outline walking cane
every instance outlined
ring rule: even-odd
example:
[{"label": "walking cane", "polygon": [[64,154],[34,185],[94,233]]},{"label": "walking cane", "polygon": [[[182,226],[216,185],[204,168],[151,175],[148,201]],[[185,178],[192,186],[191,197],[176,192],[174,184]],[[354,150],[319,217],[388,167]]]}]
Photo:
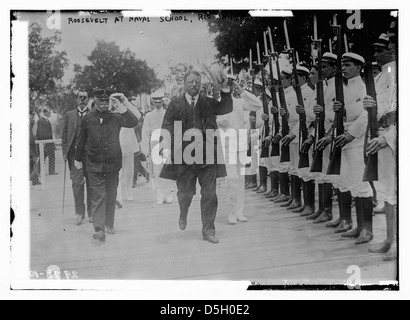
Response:
[{"label": "walking cane", "polygon": [[66,178],[66,174],[67,160],[65,160],[64,163],[64,176],[63,189],[63,193],[62,210],[62,215],[64,214],[65,198],[65,194]]}]

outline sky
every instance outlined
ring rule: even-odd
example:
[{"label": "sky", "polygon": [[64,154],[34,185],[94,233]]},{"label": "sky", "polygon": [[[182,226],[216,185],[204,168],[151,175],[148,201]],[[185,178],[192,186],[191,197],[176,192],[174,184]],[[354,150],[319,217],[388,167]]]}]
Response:
[{"label": "sky", "polygon": [[[210,35],[206,21],[199,19],[197,14],[186,14],[180,15],[184,20],[167,22],[162,19],[150,17],[143,22],[129,22],[128,18],[115,22],[115,17],[121,17],[120,13],[90,14],[77,12],[67,13],[61,13],[60,19],[53,19],[59,16],[52,16],[52,12],[47,13],[26,12],[21,14],[21,19],[40,23],[43,28],[43,36],[51,36],[56,31],[48,27],[58,26],[59,21],[61,27],[60,31],[62,40],[60,49],[66,51],[70,64],[63,79],[66,84],[74,75],[73,68],[74,64],[84,65],[88,63],[87,58],[95,47],[98,40],[109,42],[114,41],[122,50],[129,48],[134,52],[137,58],[146,61],[149,67],[153,68],[159,78],[163,79],[167,73],[169,64],[185,63],[197,65],[197,62],[211,64],[217,52],[212,41],[215,35]],[[86,17],[105,19],[106,23],[72,23]]]}]

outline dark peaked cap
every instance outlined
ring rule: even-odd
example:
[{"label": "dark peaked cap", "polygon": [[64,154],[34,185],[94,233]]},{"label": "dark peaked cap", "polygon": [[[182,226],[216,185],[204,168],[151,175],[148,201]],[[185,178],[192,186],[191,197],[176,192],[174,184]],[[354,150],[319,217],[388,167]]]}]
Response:
[{"label": "dark peaked cap", "polygon": [[103,99],[107,99],[111,96],[112,92],[111,90],[107,89],[96,89],[93,91],[93,95],[97,98]]}]

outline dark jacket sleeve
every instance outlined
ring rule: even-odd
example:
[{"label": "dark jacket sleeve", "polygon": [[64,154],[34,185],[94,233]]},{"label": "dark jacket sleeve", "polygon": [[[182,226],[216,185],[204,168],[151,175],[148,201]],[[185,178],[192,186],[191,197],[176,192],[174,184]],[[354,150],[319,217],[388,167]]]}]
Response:
[{"label": "dark jacket sleeve", "polygon": [[67,112],[64,117],[64,123],[62,135],[62,151],[64,156],[66,156],[68,152],[68,147],[67,143],[68,135],[68,123],[69,115]]},{"label": "dark jacket sleeve", "polygon": [[138,118],[129,110],[128,110],[124,113],[120,114],[121,118],[121,126],[123,127],[130,128],[134,128],[138,123]]},{"label": "dark jacket sleeve", "polygon": [[233,110],[233,100],[231,94],[232,93],[225,93],[221,91],[221,101],[216,103],[215,106],[215,115],[224,115],[232,112]]},{"label": "dark jacket sleeve", "polygon": [[87,122],[84,118],[84,120],[81,125],[79,137],[76,145],[75,160],[80,162],[83,158],[83,153],[84,153],[88,135],[87,128]]}]

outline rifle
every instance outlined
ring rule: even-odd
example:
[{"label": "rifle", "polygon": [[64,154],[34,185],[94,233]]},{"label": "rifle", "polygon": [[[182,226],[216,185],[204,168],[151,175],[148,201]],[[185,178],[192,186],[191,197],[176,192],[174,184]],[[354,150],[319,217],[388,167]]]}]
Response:
[{"label": "rifle", "polygon": [[[269,111],[266,94],[266,86],[264,74],[264,68],[263,64],[260,65],[261,69],[262,92],[262,96],[263,112],[267,115],[269,115]],[[269,156],[269,144],[265,143],[262,144],[260,159],[261,158],[268,158]],[[265,138],[269,136],[270,131],[269,124],[269,119],[268,119],[264,121],[264,136],[262,140],[263,142]]]},{"label": "rifle", "polygon": [[[250,69],[250,73],[252,78],[252,94],[254,94],[255,79],[256,77],[255,73],[253,69]],[[248,148],[247,156],[250,157],[252,156],[252,143],[250,140]],[[256,124],[255,122],[251,122],[250,124],[251,132],[255,132],[253,131],[256,130]],[[256,112],[254,111],[250,111],[249,116],[252,117],[256,117]],[[251,60],[250,65],[252,65],[252,61]]]},{"label": "rifle", "polygon": [[[272,56],[270,56],[269,59],[270,78],[271,82],[271,88],[270,90],[272,98],[272,106],[278,109],[279,107],[276,95],[276,91],[274,85],[273,69],[272,60]],[[280,150],[279,143],[275,143],[272,141],[271,157],[272,156],[280,156]],[[273,114],[275,130],[274,136],[276,136],[279,132],[279,126],[280,126],[278,113],[271,113]]]},{"label": "rifle", "polygon": [[[315,137],[313,149],[313,160],[310,172],[322,172],[323,162],[323,151],[316,148],[318,141],[325,136],[325,111],[320,114],[316,115],[315,128]],[[319,80],[316,87],[317,99],[317,104],[324,107],[324,97],[323,80],[324,82],[321,66],[322,55],[321,40],[317,39],[313,39],[314,46],[317,51],[318,78]]]},{"label": "rifle", "polygon": [[341,25],[334,24],[333,27],[334,32],[337,39],[336,48],[338,59],[336,64],[337,68],[335,79],[335,90],[336,100],[340,102],[342,105],[341,109],[335,113],[332,137],[332,141],[329,166],[327,170],[327,175],[340,175],[342,150],[342,147],[338,147],[334,145],[334,141],[335,131],[336,129],[336,136],[344,134],[344,115],[345,111],[344,104],[344,88],[342,70],[342,29]]},{"label": "rifle", "polygon": [[[276,58],[276,66],[278,77],[279,85],[279,89],[278,91],[281,108],[285,110],[285,115],[281,117],[281,131],[282,137],[288,136],[289,132],[289,127],[287,118],[288,112],[285,94],[282,82],[282,78],[278,55],[278,53],[275,54]],[[282,163],[291,161],[290,160],[290,144],[286,145],[286,146],[282,144],[281,147],[281,155],[280,162]]]},{"label": "rifle", "polygon": [[[367,95],[371,96],[376,102],[376,107],[368,110],[368,123],[366,133],[364,148],[364,153],[365,169],[363,179],[364,182],[371,181],[378,181],[378,153],[371,154],[367,155],[366,149],[369,141],[377,137],[378,135],[377,105],[377,97],[374,80],[372,68],[372,54],[371,50],[367,50],[366,61],[364,68],[365,83],[366,87]],[[365,35],[367,47],[368,49],[370,47],[369,42],[369,30],[368,26],[365,26]]]},{"label": "rifle", "polygon": [[[303,114],[299,114],[299,154],[300,156],[299,161],[298,168],[304,168],[309,167],[309,153],[302,153],[302,147],[303,143],[307,140],[308,136],[308,130],[306,122],[306,113]],[[299,81],[297,70],[296,59],[296,53],[294,49],[291,49],[293,69],[293,75],[295,83],[295,90],[297,97],[298,104],[304,107],[304,102]]]}]

